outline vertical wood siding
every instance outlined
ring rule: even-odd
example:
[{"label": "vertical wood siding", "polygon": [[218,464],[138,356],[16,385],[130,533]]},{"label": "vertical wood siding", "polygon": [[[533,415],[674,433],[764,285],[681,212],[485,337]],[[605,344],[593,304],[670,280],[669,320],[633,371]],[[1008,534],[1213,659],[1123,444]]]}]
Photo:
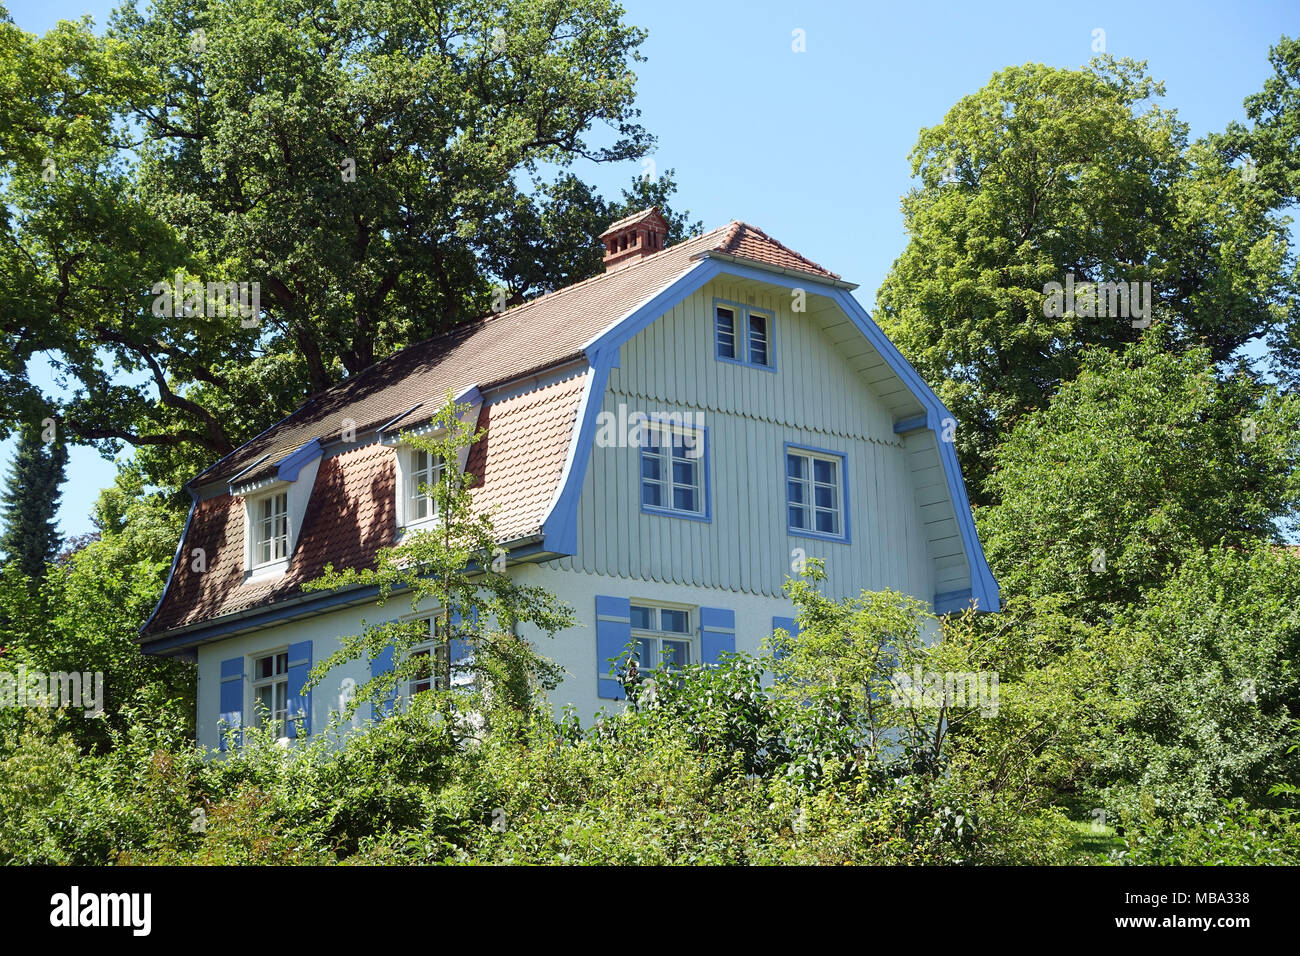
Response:
[{"label": "vertical wood siding", "polygon": [[[953,580],[946,545],[934,546],[927,521],[942,521],[929,496],[943,491],[943,477],[937,467],[920,471],[926,489],[918,488],[914,464],[927,449],[892,432],[895,413],[856,368],[864,364],[861,334],[845,339],[842,325],[815,313],[792,313],[787,292],[751,283],[717,281],[692,295],[623,346],[601,406],[607,412],[683,413],[702,410],[708,430],[712,517],[711,523],[640,513],[639,455],[636,448],[594,446],[579,505],[578,553],[552,564],[585,572],[778,596],[799,550],[826,560],[828,590],[838,597],[890,586],[927,600]],[[845,454],[852,543],[846,544],[790,535],[786,529],[784,443],[789,441]],[[772,310],[776,373],[716,360],[714,356],[713,302],[715,297]],[[893,378],[881,378],[883,388],[895,391]],[[963,574],[966,562],[956,541]]]}]

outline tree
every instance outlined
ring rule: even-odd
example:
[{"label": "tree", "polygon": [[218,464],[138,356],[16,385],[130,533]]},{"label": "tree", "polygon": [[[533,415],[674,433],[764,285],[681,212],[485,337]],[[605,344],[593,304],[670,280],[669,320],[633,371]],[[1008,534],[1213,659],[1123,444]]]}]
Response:
[{"label": "tree", "polygon": [[45,577],[46,565],[58,556],[61,539],[57,524],[57,514],[67,456],[66,449],[51,419],[46,440],[42,426],[27,425],[18,429],[18,440],[3,499],[3,531],[0,535],[0,550],[4,551],[7,562],[12,563],[34,583]]},{"label": "tree", "polygon": [[[336,571],[328,564],[320,577],[303,585],[307,591],[359,586],[376,587],[381,608],[397,594],[408,598],[412,612],[436,610],[435,655],[411,655],[414,646],[430,639],[429,620],[399,620],[364,626],[361,634],[340,637],[340,648],[312,668],[310,684],[315,687],[335,666],[351,660],[388,658],[392,664],[357,689],[348,714],[365,701],[380,709],[413,679],[435,677],[439,705],[445,713],[484,705],[528,713],[538,701],[539,693],[557,686],[563,670],[540,654],[516,631],[520,623],[531,623],[548,636],[574,623],[573,611],[541,587],[516,583],[507,573],[507,553],[498,547],[490,516],[475,511],[471,489],[475,476],[458,471],[461,454],[485,434],[463,421],[469,409],[449,392],[444,406],[431,418],[432,436],[404,433],[400,439],[440,464],[436,484],[420,483],[419,492],[431,498],[438,525],[430,530],[408,532],[398,545],[380,550],[373,569]],[[464,647],[464,656],[453,655],[453,645]]]},{"label": "tree", "polygon": [[1244,798],[1253,806],[1278,805],[1269,795],[1270,787],[1300,782],[1300,756],[1294,748],[1294,716],[1300,709],[1300,674],[1295,663],[1300,652],[1300,557],[1286,549],[1265,543],[1251,548],[1212,548],[1191,557],[1168,582],[1122,616],[1116,627],[1129,630],[1147,651],[1117,674],[1115,697],[1130,702],[1132,711],[1107,733],[1100,734],[1096,775],[1108,808],[1133,816],[1157,816],[1167,820],[1215,818],[1224,799]]},{"label": "tree", "polygon": [[181,660],[142,655],[137,641],[139,628],[156,606],[165,584],[185,515],[166,494],[147,491],[138,469],[122,468],[113,486],[101,492],[91,514],[98,531],[95,538],[49,567],[37,594],[7,571],[0,580],[0,644],[6,645],[6,661],[23,663],[33,670],[48,673],[104,673],[104,719],[86,720],[77,712],[56,722],[85,750],[108,747],[112,731],[122,729],[131,720],[122,710],[142,694],[151,695],[156,705],[168,699],[192,732],[195,667]]},{"label": "tree", "polygon": [[1300,444],[1300,401],[1254,380],[1244,370],[1221,380],[1206,348],[1174,354],[1160,329],[1154,329],[1120,354],[1099,348],[1083,352],[1078,378],[1062,386],[1046,408],[1023,417],[996,454],[989,486],[998,504],[977,510],[977,524],[991,565],[1005,593],[1035,596],[1060,595],[1066,610],[1086,620],[1103,620],[1118,608],[1134,604],[1145,589],[1160,587],[1187,557],[1219,544],[1244,547],[1260,541],[1279,543],[1281,527],[1295,515],[1300,496],[1296,468]]},{"label": "tree", "polygon": [[[457,0],[442,4],[300,0],[165,0],[142,12],[131,3],[114,14],[106,37],[95,37],[87,20],[35,37],[0,19],[0,197],[3,201],[0,380],[11,420],[45,400],[26,376],[29,360],[43,355],[79,387],[60,412],[70,439],[96,443],[107,453],[130,443],[152,481],[176,485],[318,392],[403,346],[489,312],[500,284],[517,300],[599,270],[593,251],[609,205],[566,173],[574,159],[610,162],[641,158],[654,141],[636,121],[633,71],[644,32],[622,22],[622,10],[608,0]],[[238,284],[247,316],[225,298]],[[184,295],[162,301],[163,290],[179,281]],[[536,197],[520,192],[531,176]],[[661,178],[660,196],[676,188]]]},{"label": "tree", "polygon": [[[879,290],[875,319],[956,414],[958,446],[976,504],[993,500],[986,483],[994,448],[1024,414],[1041,407],[1060,385],[1074,377],[1085,348],[1119,349],[1136,340],[1147,322],[1169,326],[1169,348],[1205,345],[1214,361],[1226,361],[1249,339],[1293,325],[1294,263],[1277,203],[1249,186],[1223,155],[1206,143],[1189,144],[1186,125],[1156,102],[1164,87],[1147,76],[1143,64],[1100,57],[1087,68],[1075,71],[1032,64],[998,71],[984,88],[960,100],[937,126],[923,129],[909,158],[920,183],[902,201],[909,242]],[[1080,299],[1049,302],[1050,283],[1079,287]],[[1124,283],[1130,308],[1121,311],[1118,289],[1100,283]],[[1082,294],[1101,290],[1101,306]]]}]

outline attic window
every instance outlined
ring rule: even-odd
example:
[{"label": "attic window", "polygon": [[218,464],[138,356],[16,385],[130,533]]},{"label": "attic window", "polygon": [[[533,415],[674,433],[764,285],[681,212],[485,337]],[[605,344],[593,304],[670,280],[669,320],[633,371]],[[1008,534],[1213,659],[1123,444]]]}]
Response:
[{"label": "attic window", "polygon": [[253,549],[252,556],[253,567],[261,567],[287,558],[289,530],[287,493],[282,492],[266,496],[250,503],[252,514]]},{"label": "attic window", "polygon": [[424,492],[442,480],[444,469],[442,461],[423,449],[407,448],[403,452],[404,504],[403,527],[436,520],[438,516],[436,499]]},{"label": "attic window", "polygon": [[715,301],[715,354],[718,359],[775,372],[775,361],[772,337],[774,313],[768,310],[720,301]]}]

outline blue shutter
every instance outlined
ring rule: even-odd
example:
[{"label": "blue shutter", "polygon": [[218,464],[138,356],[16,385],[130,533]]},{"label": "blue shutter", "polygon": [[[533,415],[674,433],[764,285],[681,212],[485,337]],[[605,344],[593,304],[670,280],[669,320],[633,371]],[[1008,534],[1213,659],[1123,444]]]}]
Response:
[{"label": "blue shutter", "polygon": [[707,665],[713,665],[720,662],[720,655],[724,653],[735,653],[735,614],[733,610],[716,608],[700,607],[700,617],[702,662]]},{"label": "blue shutter", "polygon": [[[372,679],[394,670],[394,649],[393,645],[387,645],[370,663],[371,675]],[[376,718],[386,716],[392,713],[396,702],[396,686],[387,696],[377,704],[372,704],[372,716]]]},{"label": "blue shutter", "polygon": [[772,632],[782,629],[788,632],[791,636],[797,638],[799,633],[799,629],[797,621],[793,618],[777,617],[772,617]]},{"label": "blue shutter", "polygon": [[611,676],[610,658],[622,658],[631,639],[630,599],[610,596],[596,595],[596,656],[598,697],[606,699],[620,700],[625,698],[624,688],[619,680]]},{"label": "blue shutter", "polygon": [[242,656],[222,661],[220,671],[219,708],[220,707],[218,730],[220,736],[219,745],[221,752],[228,749],[226,731],[230,729],[239,730],[242,726],[242,709],[244,697],[244,658]]},{"label": "blue shutter", "polygon": [[299,737],[299,727],[303,736],[311,734],[311,691],[304,688],[312,665],[312,641],[305,641],[288,646],[287,699],[287,735],[292,738]]}]

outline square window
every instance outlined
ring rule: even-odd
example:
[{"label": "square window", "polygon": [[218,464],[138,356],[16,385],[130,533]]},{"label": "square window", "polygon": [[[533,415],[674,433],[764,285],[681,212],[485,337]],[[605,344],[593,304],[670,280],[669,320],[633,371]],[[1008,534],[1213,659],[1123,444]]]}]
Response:
[{"label": "square window", "polygon": [[718,359],[770,370],[774,370],[772,335],[774,313],[760,308],[715,300],[715,352]]},{"label": "square window", "polygon": [[799,449],[792,446],[787,449],[786,460],[787,509],[788,529],[793,532],[808,533],[829,538],[846,539],[843,484],[843,456],[833,453]]},{"label": "square window", "polygon": [[651,421],[641,424],[640,441],[640,465],[642,507],[677,516],[707,518],[705,439],[702,432],[680,426]]},{"label": "square window", "polygon": [[686,608],[666,607],[644,604],[633,604],[631,608],[631,624],[639,669],[644,673],[660,669],[675,670],[690,664],[696,652],[696,641],[691,628],[692,611]]}]

